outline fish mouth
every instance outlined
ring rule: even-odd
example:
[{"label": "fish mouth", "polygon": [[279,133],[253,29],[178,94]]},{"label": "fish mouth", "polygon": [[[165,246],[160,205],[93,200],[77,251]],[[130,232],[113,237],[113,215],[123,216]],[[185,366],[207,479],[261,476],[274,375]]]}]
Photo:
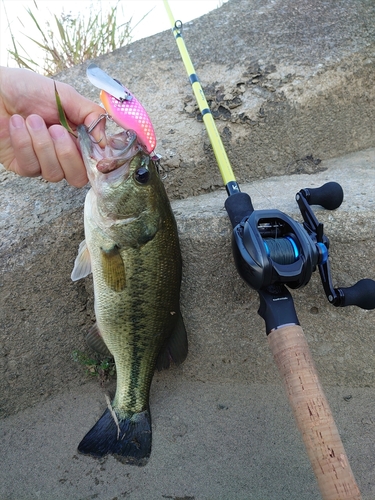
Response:
[{"label": "fish mouth", "polygon": [[80,125],[77,129],[79,144],[88,174],[92,173],[96,176],[97,173],[106,174],[118,169],[129,162],[138,152],[141,148],[137,141],[137,134],[132,130],[125,130],[119,133],[112,135],[106,135],[106,144],[105,148],[101,148],[88,131],[88,128],[84,125]]}]

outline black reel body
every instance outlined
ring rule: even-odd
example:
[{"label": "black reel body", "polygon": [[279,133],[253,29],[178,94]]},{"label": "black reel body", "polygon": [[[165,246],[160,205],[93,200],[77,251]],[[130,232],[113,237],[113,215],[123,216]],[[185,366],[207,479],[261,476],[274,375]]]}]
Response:
[{"label": "black reel body", "polygon": [[245,218],[234,228],[232,241],[234,258],[239,273],[250,286],[257,291],[268,286],[282,283],[293,289],[305,286],[309,281],[319,261],[320,252],[314,242],[308,235],[303,226],[279,210],[255,210],[250,216]]},{"label": "black reel body", "polygon": [[[292,289],[296,289],[305,286],[309,281],[313,272],[318,268],[325,293],[330,303],[339,307],[356,305],[364,309],[375,309],[375,282],[369,279],[361,280],[349,288],[333,288],[329,262],[329,241],[323,230],[323,224],[318,221],[310,206],[316,203],[331,211],[342,205],[343,193],[341,186],[334,182],[329,182],[319,188],[303,189],[297,193],[296,198],[304,222],[301,224],[279,210],[254,210],[249,194],[239,192],[228,197],[225,206],[233,226],[232,246],[234,258],[238,272],[250,287],[259,292],[261,299],[261,310],[276,312],[276,302],[283,300],[292,301],[284,285]],[[283,306],[277,316],[282,316]],[[290,319],[294,316],[288,313]]]}]

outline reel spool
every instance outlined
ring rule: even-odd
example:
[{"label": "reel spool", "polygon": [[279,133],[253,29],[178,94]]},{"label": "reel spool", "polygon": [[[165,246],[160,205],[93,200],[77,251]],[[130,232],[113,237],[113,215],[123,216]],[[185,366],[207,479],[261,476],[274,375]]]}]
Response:
[{"label": "reel spool", "polygon": [[286,236],[285,238],[265,239],[263,241],[268,257],[272,260],[279,264],[286,265],[294,263],[299,257],[300,253],[298,248],[292,236]]}]

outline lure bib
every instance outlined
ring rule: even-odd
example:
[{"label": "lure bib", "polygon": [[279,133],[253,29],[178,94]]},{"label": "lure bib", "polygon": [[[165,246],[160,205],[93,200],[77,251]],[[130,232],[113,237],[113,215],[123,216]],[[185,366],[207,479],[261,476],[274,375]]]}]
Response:
[{"label": "lure bib", "polygon": [[155,150],[156,144],[156,138],[153,126],[149,117],[146,111],[139,101],[135,98],[133,94],[126,89],[126,90],[131,96],[131,100],[120,100],[105,91],[101,89],[100,98],[107,112],[115,122],[119,126],[127,130],[133,130],[137,133],[138,141],[150,155]]}]

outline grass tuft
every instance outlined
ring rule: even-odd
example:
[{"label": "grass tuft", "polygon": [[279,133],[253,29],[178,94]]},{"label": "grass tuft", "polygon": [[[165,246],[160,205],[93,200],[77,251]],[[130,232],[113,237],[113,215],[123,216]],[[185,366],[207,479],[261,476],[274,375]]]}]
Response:
[{"label": "grass tuft", "polygon": [[[25,49],[14,36],[8,19],[9,28],[11,32],[12,46],[8,51],[19,67],[27,68],[51,76],[86,61],[111,52],[131,42],[132,38],[132,18],[121,24],[117,23],[120,16],[120,0],[113,6],[108,7],[105,2],[90,2],[90,8],[74,17],[71,13],[62,12],[60,16],[54,15],[50,21],[46,21],[44,27],[38,19],[39,8],[36,0],[34,0],[35,11],[30,8],[26,9],[28,15],[36,29],[37,37],[32,38],[23,32],[23,35],[43,52],[43,66],[34,59],[32,47]],[[22,21],[18,18],[19,23],[24,27]],[[147,13],[139,22],[143,20]]]},{"label": "grass tuft", "polygon": [[114,377],[116,373],[116,368],[114,360],[112,357],[107,357],[103,358],[96,354],[91,357],[85,353],[76,349],[72,354],[73,360],[83,366],[87,375],[93,376],[98,378],[101,385],[108,381]]}]

